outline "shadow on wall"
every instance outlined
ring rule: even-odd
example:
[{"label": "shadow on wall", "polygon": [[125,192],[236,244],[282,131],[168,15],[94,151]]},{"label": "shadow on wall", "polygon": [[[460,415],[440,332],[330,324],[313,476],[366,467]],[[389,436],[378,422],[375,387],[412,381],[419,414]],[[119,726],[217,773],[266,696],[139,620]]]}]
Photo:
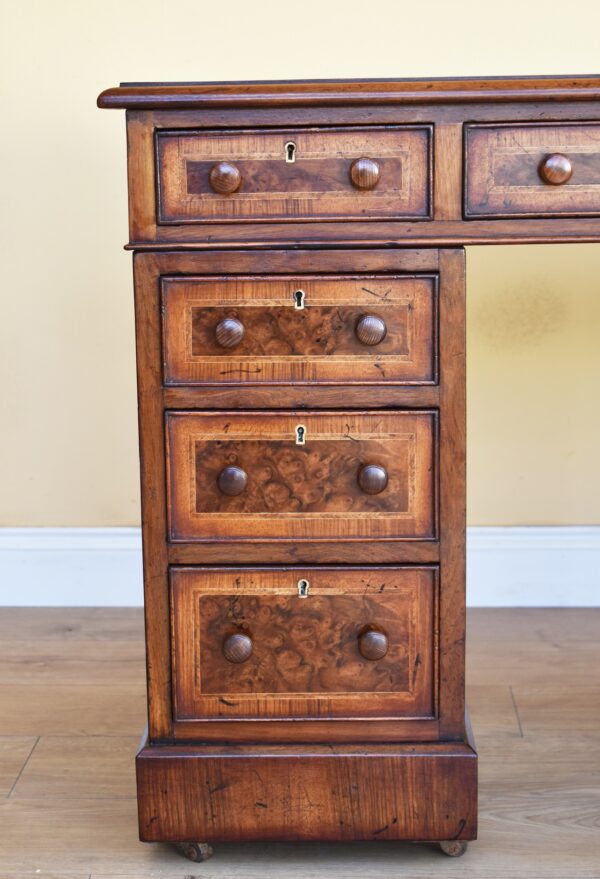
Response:
[{"label": "shadow on wall", "polygon": [[597,437],[600,432],[600,406],[595,405],[600,369],[600,246],[579,244],[467,248],[468,521],[470,525],[600,525],[600,505],[597,488],[600,483],[600,459],[597,453]]},{"label": "shadow on wall", "polygon": [[483,296],[477,298],[473,307],[472,330],[485,342],[498,351],[504,353],[520,349],[525,346],[540,345],[550,336],[559,334],[564,331],[565,324],[569,317],[569,293],[558,280],[540,276],[536,278],[528,278],[524,284],[500,283]]}]

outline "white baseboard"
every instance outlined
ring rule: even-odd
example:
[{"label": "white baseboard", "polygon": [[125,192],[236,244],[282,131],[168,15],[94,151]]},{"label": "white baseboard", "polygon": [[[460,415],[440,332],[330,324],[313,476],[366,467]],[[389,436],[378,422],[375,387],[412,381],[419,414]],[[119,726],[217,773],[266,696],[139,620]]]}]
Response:
[{"label": "white baseboard", "polygon": [[[0,528],[0,606],[137,606],[142,604],[141,532],[135,528]],[[468,590],[468,606],[600,606],[600,526],[573,527],[477,527],[468,529],[467,544]]]},{"label": "white baseboard", "polygon": [[0,528],[0,605],[21,606],[137,606],[143,603],[141,536],[139,528]]},{"label": "white baseboard", "polygon": [[527,606],[548,606],[581,607],[600,605],[600,526],[582,526],[546,527],[531,526],[527,527],[475,527],[467,529],[467,604],[476,607]]}]

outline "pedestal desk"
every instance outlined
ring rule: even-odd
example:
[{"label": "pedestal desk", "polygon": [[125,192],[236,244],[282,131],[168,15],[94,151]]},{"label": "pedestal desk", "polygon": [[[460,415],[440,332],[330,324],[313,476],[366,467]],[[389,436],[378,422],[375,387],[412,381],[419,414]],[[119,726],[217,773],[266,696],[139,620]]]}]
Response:
[{"label": "pedestal desk", "polygon": [[477,832],[477,758],[465,713],[465,333],[463,244],[600,240],[600,77],[517,79],[128,84],[103,92],[99,107],[127,109],[130,244],[134,256],[148,685],[148,732],[136,759],[141,840],[174,841],[191,860],[203,860],[218,841],[402,839],[439,842],[446,854],[459,855]]}]

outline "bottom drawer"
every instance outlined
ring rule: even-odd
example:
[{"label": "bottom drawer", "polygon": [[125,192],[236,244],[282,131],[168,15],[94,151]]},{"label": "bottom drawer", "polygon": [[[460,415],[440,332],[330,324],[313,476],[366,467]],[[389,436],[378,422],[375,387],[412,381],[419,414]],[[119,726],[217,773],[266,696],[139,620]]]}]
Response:
[{"label": "bottom drawer", "polygon": [[437,569],[433,567],[300,568],[176,568],[171,570],[171,606],[173,639],[174,717],[176,721],[264,719],[291,719],[295,720],[431,718],[435,716],[436,669]]}]

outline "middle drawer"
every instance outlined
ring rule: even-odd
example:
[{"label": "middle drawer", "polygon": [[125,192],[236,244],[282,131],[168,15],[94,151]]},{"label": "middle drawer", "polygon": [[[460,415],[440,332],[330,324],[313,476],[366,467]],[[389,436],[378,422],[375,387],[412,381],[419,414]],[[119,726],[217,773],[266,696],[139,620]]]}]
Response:
[{"label": "middle drawer", "polygon": [[426,539],[436,538],[437,414],[429,411],[301,412],[168,412],[166,417],[169,536],[172,541],[253,540],[323,541]]}]

